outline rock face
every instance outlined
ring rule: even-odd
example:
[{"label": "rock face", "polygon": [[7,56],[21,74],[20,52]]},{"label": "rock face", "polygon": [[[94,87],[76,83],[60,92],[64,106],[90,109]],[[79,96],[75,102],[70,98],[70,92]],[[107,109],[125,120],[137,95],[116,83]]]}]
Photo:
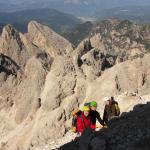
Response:
[{"label": "rock face", "polygon": [[[0,37],[0,121],[0,150],[26,150],[31,149],[35,150],[38,146],[46,144],[49,141],[62,137],[66,132],[70,124],[71,111],[77,108],[83,101],[83,99],[87,99],[88,101],[95,100],[99,103],[99,110],[101,113],[103,109],[101,100],[106,96],[114,95],[122,107],[121,108],[122,112],[130,110],[136,104],[141,102],[139,99],[138,95],[147,95],[150,93],[150,67],[149,60],[150,58],[149,49],[139,42],[135,44],[134,40],[124,45],[123,48],[118,49],[118,45],[112,49],[106,47],[112,45],[114,40],[120,41],[123,35],[126,34],[126,43],[131,37],[127,35],[129,29],[125,27],[127,22],[113,23],[110,29],[119,27],[119,31],[111,32],[104,38],[102,32],[97,33],[91,37],[81,42],[77,48],[73,48],[71,43],[47,27],[40,24],[34,21],[31,21],[28,26],[28,32],[24,34],[17,32],[11,25],[5,26]],[[144,40],[149,41],[148,27],[147,29],[143,29],[142,36]],[[133,98],[132,96],[127,98],[123,96],[119,97],[122,93],[136,93],[137,96]],[[101,30],[107,30],[109,27],[107,21]],[[96,144],[98,139],[94,139],[93,144],[97,150]],[[102,138],[101,142],[105,148],[105,142]],[[121,59],[120,56],[125,53]],[[129,55],[125,54],[129,51]]]},{"label": "rock face", "polygon": [[47,52],[48,53],[52,56],[63,55],[70,53],[73,50],[72,45],[72,44],[67,41],[67,40],[62,37],[46,26],[44,26],[34,21],[31,21],[28,26],[28,36],[30,37],[32,44],[33,44],[38,47],[42,50]]}]

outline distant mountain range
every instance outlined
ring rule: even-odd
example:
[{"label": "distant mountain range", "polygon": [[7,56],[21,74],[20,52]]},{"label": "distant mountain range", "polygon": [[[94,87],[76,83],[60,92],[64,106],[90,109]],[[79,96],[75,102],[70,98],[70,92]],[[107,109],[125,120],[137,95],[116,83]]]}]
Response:
[{"label": "distant mountain range", "polygon": [[[11,24],[20,31],[25,32],[26,32],[27,28],[27,25],[30,20],[35,20],[49,26],[57,32],[64,36],[76,45],[80,41],[86,36],[89,34],[90,30],[93,26],[93,22],[88,22],[82,23],[81,20],[74,16],[66,13],[63,13],[54,9],[44,8],[40,8],[42,9],[37,9],[27,10],[12,12],[0,12],[0,31],[5,24]],[[118,7],[99,11],[94,14],[95,18],[97,18],[97,21],[112,18],[119,18],[117,19],[122,20],[126,19],[134,21],[141,24],[150,23],[150,6],[132,6],[128,7]]]},{"label": "distant mountain range", "polygon": [[139,23],[149,23],[150,21],[150,6],[129,6],[131,7],[127,6],[129,7],[118,7],[110,9],[106,9],[98,12],[96,12],[95,16],[101,20],[102,20],[110,18],[117,18],[122,20],[126,19],[138,22]]},{"label": "distant mountain range", "polygon": [[[73,33],[77,34],[71,36],[71,38],[78,35],[78,32],[74,32],[82,29],[83,31],[90,28],[91,24],[85,22],[85,30],[80,21],[81,18],[83,23],[88,20],[97,20],[95,21],[103,20],[111,18],[116,18],[122,20],[126,19],[140,23],[150,23],[150,0],[112,0],[111,2],[107,0],[50,0],[20,0],[22,1],[16,0],[8,0],[7,3],[3,0],[0,0],[0,31],[5,24],[11,24],[20,31],[25,32],[27,27],[27,23],[31,20],[35,20],[41,23],[49,26],[55,30],[55,31],[65,35],[70,36],[70,31],[72,35]],[[89,31],[87,31],[78,37],[81,37]]]},{"label": "distant mountain range", "polygon": [[[107,19],[109,20],[105,20],[93,23],[94,22],[86,22],[82,24],[80,24],[73,28],[69,30],[68,29],[66,33],[65,31],[62,35],[63,36],[76,46],[83,40],[87,38],[89,38],[97,33],[97,31],[101,33],[101,35],[107,35],[108,30],[111,33],[110,31],[113,30],[113,26],[114,24],[118,24],[119,21],[120,23],[118,26],[117,25],[115,30],[119,30],[124,27],[125,29],[127,26],[129,31],[132,26],[132,29],[134,29],[134,26],[138,26],[141,27],[140,31],[142,35],[142,31],[145,30],[147,31],[147,34],[146,34],[149,38],[150,28],[150,24],[139,25],[135,23],[128,20],[122,20],[121,22],[117,19]],[[142,43],[146,43],[145,46],[146,47],[150,48],[150,46],[149,41],[144,42]],[[140,42],[141,41],[143,40],[139,38]],[[107,32],[105,31],[107,28]],[[130,32],[127,33],[130,34]]]},{"label": "distant mountain range", "polygon": [[[116,7],[133,6],[137,5],[140,6],[145,6],[149,5],[150,7],[150,1],[148,0],[108,0],[7,0],[7,2],[4,0],[0,0],[0,3],[3,3],[3,5],[0,5],[0,11],[3,12],[3,10],[8,11],[12,11],[17,10],[15,11],[27,9],[51,8],[56,9],[63,12],[72,14],[78,16],[91,16],[95,15],[95,12],[98,12],[105,9],[108,9]],[[5,3],[5,7],[4,5]]]},{"label": "distant mountain range", "polygon": [[87,21],[89,22],[87,22],[80,24],[79,24],[73,28],[70,29],[65,32],[62,33],[62,37],[63,36],[76,46],[84,39],[89,36],[93,28],[96,27],[94,23]]},{"label": "distant mountain range", "polygon": [[81,21],[72,15],[60,12],[56,10],[52,9],[42,8],[44,9],[29,10],[19,11],[11,13],[1,12],[0,15],[0,28],[5,25],[7,24],[11,24],[20,31],[25,32],[27,29],[27,25],[30,20],[35,20],[40,22],[51,27],[56,31],[59,32],[67,29],[68,28],[73,27],[81,22]]}]

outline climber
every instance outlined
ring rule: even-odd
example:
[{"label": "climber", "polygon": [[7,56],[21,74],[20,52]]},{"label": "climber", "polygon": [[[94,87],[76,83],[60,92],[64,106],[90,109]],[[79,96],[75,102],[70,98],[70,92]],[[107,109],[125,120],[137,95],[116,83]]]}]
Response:
[{"label": "climber", "polygon": [[108,121],[115,117],[120,115],[120,109],[118,105],[118,101],[117,103],[114,99],[114,97],[110,97],[109,99],[109,97],[105,97],[104,100],[105,106],[103,115],[103,119],[106,124],[107,124]]},{"label": "climber", "polygon": [[[96,120],[98,120],[98,122],[104,127],[102,128],[107,128],[107,126],[101,118],[99,113],[96,111],[97,107],[97,102],[95,101],[90,102],[86,103],[88,102],[83,101],[85,102],[84,105],[85,106],[91,107],[90,108],[90,115],[89,113],[92,123],[91,127],[94,131],[96,128],[101,128],[101,126],[96,126]],[[79,109],[78,109],[72,112],[73,119],[72,117],[72,124],[71,128],[72,132],[76,133],[77,131],[77,117],[81,115],[82,113],[83,112]]]},{"label": "climber", "polygon": [[[77,117],[81,115],[82,113],[83,112],[79,109],[77,109],[73,111],[72,112],[71,114],[73,118],[72,119],[72,124],[71,128],[72,132],[77,133]],[[87,104],[87,99],[84,99],[81,106],[80,107],[82,110],[83,106],[89,106],[90,108],[90,103],[88,102]]]},{"label": "climber", "polygon": [[80,136],[83,132],[85,129],[90,128],[92,129],[92,123],[90,115],[90,107],[88,106],[83,106],[82,112],[81,115],[80,114],[77,118],[77,135]]},{"label": "climber", "polygon": [[96,127],[96,121],[97,119],[99,123],[104,127],[106,127],[106,125],[102,119],[101,119],[100,115],[96,109],[97,109],[97,102],[96,101],[92,101],[90,104],[90,115],[92,122],[92,129],[94,129],[95,131]]}]

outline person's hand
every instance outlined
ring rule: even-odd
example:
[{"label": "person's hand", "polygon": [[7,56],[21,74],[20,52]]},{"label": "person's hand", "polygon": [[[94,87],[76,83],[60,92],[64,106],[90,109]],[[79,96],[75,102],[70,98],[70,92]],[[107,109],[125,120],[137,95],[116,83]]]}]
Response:
[{"label": "person's hand", "polygon": [[72,132],[76,133],[77,129],[75,126],[72,126],[71,131],[72,129]]},{"label": "person's hand", "polygon": [[78,132],[77,135],[77,137],[80,137],[81,136],[81,132]]},{"label": "person's hand", "polygon": [[107,129],[109,127],[106,125],[104,125],[103,128]]},{"label": "person's hand", "polygon": [[96,125],[97,126],[95,127],[100,129],[104,126],[100,125]]}]

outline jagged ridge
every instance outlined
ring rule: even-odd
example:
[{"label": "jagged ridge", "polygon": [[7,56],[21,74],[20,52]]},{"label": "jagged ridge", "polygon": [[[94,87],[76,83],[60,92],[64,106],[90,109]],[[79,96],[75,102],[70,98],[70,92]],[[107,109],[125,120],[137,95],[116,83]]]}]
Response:
[{"label": "jagged ridge", "polygon": [[[1,68],[9,69],[10,73],[6,71],[1,71],[0,76],[0,119],[3,120],[0,124],[0,149],[5,150],[11,149],[14,150],[18,149],[25,150],[29,148],[33,150],[49,141],[54,140],[65,135],[66,131],[70,124],[71,111],[79,106],[83,99],[98,101],[99,106],[98,110],[103,111],[101,99],[106,96],[113,95],[120,100],[121,108],[122,111],[128,111],[136,104],[141,102],[138,96],[117,96],[125,92],[130,93],[137,91],[141,95],[149,94],[150,78],[149,63],[150,55],[145,47],[139,41],[136,44],[128,42],[127,48],[123,49],[118,46],[114,47],[114,55],[112,55],[111,48],[108,48],[111,42],[117,38],[109,32],[105,39],[101,33],[96,32],[92,37],[88,38],[80,43],[77,48],[73,48],[71,43],[59,35],[49,28],[34,21],[31,21],[28,26],[28,32],[24,34],[18,32],[10,25],[5,27],[0,38],[0,53],[8,59],[2,59]],[[121,22],[125,25],[120,26],[118,34],[126,33],[126,22]],[[109,22],[114,29],[116,24],[109,20],[106,24],[106,30]],[[119,54],[125,53],[121,62]],[[149,40],[149,35],[144,35],[145,39]],[[104,28],[105,30],[105,22],[103,22]],[[121,35],[117,39],[121,39]]]}]

